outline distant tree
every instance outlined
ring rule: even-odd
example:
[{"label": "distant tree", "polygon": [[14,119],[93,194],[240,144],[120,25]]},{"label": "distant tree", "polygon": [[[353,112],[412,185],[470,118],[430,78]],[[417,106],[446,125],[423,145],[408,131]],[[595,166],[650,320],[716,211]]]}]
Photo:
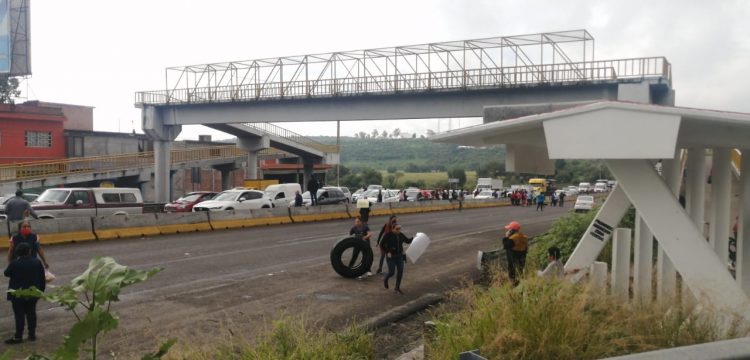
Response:
[{"label": "distant tree", "polygon": [[383,130],[381,134],[381,137],[384,138],[388,138],[388,134],[389,135],[387,130]]},{"label": "distant tree", "polygon": [[398,138],[400,136],[401,132],[400,128],[395,128],[392,132],[391,137],[394,138]]},{"label": "distant tree", "polygon": [[413,139],[415,139],[417,135],[415,134],[417,133],[413,133],[411,137]]},{"label": "distant tree", "polygon": [[360,174],[360,179],[362,184],[366,185],[373,184],[382,184],[383,181],[381,173],[375,170],[367,168],[363,170]]},{"label": "distant tree", "polygon": [[387,172],[393,174],[391,173],[396,173],[397,169],[395,166],[391,166],[387,167]]},{"label": "distant tree", "polygon": [[12,77],[8,75],[0,75],[0,103],[14,104],[14,98],[18,97],[21,93],[21,91],[17,89],[19,85],[19,81],[16,77]]},{"label": "distant tree", "polygon": [[503,175],[505,172],[505,166],[503,162],[493,160],[485,163],[479,166],[477,173],[477,177],[497,177]]},{"label": "distant tree", "polygon": [[378,137],[380,133],[377,129],[373,129],[372,133],[371,131],[371,136],[372,138],[376,138]]},{"label": "distant tree", "polygon": [[458,187],[461,188],[466,182],[466,173],[464,169],[455,167],[450,169],[447,173],[449,179],[452,178],[458,179]]},{"label": "distant tree", "polygon": [[396,176],[392,174],[391,174],[386,177],[385,187],[390,188],[397,188],[396,180]]},{"label": "distant tree", "polygon": [[429,136],[433,136],[437,133],[431,129],[429,129],[426,131],[426,135]]},{"label": "distant tree", "polygon": [[419,172],[419,166],[413,163],[409,163],[406,167],[406,172]]}]

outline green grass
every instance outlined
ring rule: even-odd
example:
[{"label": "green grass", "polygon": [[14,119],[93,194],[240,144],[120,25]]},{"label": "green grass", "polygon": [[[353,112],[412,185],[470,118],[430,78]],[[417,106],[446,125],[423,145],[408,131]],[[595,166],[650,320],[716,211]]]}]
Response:
[{"label": "green grass", "polygon": [[709,311],[685,311],[653,305],[639,305],[628,303],[589,291],[586,287],[563,281],[552,281],[529,276],[515,289],[504,280],[487,289],[476,287],[468,288],[454,292],[454,300],[461,304],[460,310],[438,316],[436,335],[426,343],[426,352],[434,359],[456,359],[461,351],[479,349],[482,356],[491,359],[594,359],[712,341],[747,334],[747,330],[722,334],[714,327],[715,316]]},{"label": "green grass", "polygon": [[[393,175],[397,177],[396,184],[397,182],[397,187],[404,187],[404,183],[411,182],[423,181],[427,189],[434,189],[437,187],[442,187],[448,180],[447,172],[400,172],[391,174],[384,170],[379,170],[382,176],[385,184],[389,175]],[[476,171],[466,171],[467,182],[464,186],[465,189],[473,189],[476,185]],[[400,176],[396,174],[401,174]]]}]

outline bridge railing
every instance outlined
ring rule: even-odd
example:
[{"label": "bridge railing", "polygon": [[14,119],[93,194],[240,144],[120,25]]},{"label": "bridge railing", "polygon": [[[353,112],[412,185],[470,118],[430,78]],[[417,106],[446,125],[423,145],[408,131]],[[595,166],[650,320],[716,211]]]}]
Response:
[{"label": "bridge railing", "polygon": [[339,152],[339,147],[336,145],[331,145],[320,143],[309,138],[282,127],[280,127],[270,123],[243,123],[244,126],[247,126],[255,129],[275,136],[282,137],[288,140],[320,151],[326,153],[335,153]]},{"label": "bridge railing", "polygon": [[530,65],[430,72],[400,73],[389,75],[324,79],[313,79],[263,83],[257,82],[235,85],[209,87],[183,88],[171,90],[136,92],[135,104],[175,104],[229,102],[292,98],[331,97],[346,95],[388,94],[392,93],[446,90],[465,90],[520,86],[627,80],[660,77],[671,82],[671,64],[663,57],[638,58],[538,65]]},{"label": "bridge railing", "polygon": [[[150,167],[154,165],[154,152],[142,152],[130,154],[73,158],[32,162],[0,165],[0,181],[17,180],[23,180],[51,176],[59,176],[106,171],[132,169],[137,168]],[[173,165],[196,161],[216,159],[238,158],[247,156],[247,152],[234,146],[207,147],[180,149],[171,150],[171,161]],[[270,153],[267,151],[260,154]]]},{"label": "bridge railing", "polygon": [[740,150],[738,149],[733,149],[731,153],[731,157],[732,169],[736,176],[739,177],[741,173],[741,162],[742,154]]}]

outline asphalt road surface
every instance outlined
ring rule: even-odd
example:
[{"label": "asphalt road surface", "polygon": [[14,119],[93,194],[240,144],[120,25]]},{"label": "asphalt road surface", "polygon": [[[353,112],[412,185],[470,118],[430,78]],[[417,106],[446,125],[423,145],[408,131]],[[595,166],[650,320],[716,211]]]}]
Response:
[{"label": "asphalt road surface", "polygon": [[[336,328],[353,321],[367,319],[390,307],[405,303],[429,292],[441,293],[457,287],[478,273],[475,267],[477,250],[491,250],[499,247],[504,225],[512,220],[520,221],[524,233],[535,236],[545,232],[554,220],[573,208],[571,203],[565,209],[546,207],[545,212],[537,212],[534,207],[504,207],[401,215],[398,220],[407,236],[423,231],[432,239],[431,245],[416,264],[407,263],[402,286],[403,296],[384,290],[380,275],[361,280],[342,278],[333,271],[329,259],[331,247],[348,232],[354,221],[345,220],[175,235],[51,246],[45,248],[52,270],[58,277],[53,284],[65,284],[85,270],[90,259],[95,256],[112,256],[121,264],[140,269],[160,267],[165,270],[146,282],[124,289],[120,300],[111,309],[121,317],[120,328],[104,337],[102,347],[118,354],[121,359],[138,358],[147,351],[154,351],[163,339],[178,337],[178,344],[196,346],[237,337],[249,338],[283,314],[300,315],[321,325]],[[74,323],[74,315],[43,301],[38,307],[38,341],[12,346],[16,357],[34,350],[49,352],[61,344],[63,336]],[[10,302],[0,307],[0,335],[4,340],[12,335],[14,327]],[[375,238],[386,217],[371,217],[370,222]]]}]

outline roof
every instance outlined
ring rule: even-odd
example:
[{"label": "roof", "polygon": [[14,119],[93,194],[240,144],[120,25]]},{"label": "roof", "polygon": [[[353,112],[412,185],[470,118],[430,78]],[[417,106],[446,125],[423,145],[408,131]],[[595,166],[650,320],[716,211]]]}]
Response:
[{"label": "roof", "polygon": [[557,111],[483,124],[447,132],[430,137],[431,141],[474,146],[482,146],[502,144],[519,145],[519,149],[535,149],[546,152],[549,159],[657,159],[672,158],[678,148],[700,147],[713,148],[746,148],[750,143],[750,114],[691,108],[662,106],[627,102],[608,101],[584,105]]}]

